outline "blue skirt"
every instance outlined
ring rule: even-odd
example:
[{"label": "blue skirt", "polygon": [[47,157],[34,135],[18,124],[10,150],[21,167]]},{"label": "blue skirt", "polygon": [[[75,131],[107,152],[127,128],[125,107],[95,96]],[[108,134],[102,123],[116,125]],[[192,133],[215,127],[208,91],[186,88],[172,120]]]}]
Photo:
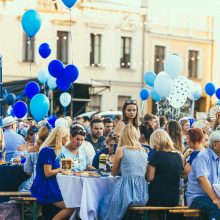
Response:
[{"label": "blue skirt", "polygon": [[40,203],[45,204],[49,204],[58,202],[63,201],[63,200],[56,178],[56,176],[48,177],[46,177],[42,175],[37,174],[36,176],[33,184],[30,191],[31,191],[33,197],[35,197]]}]

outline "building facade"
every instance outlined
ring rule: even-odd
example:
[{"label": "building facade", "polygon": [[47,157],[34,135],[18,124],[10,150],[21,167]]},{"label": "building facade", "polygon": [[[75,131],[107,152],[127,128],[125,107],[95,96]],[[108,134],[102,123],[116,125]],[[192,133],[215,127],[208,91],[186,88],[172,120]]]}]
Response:
[{"label": "building facade", "polygon": [[[126,98],[138,99],[141,108],[139,92],[144,85],[143,78],[144,72],[151,69],[157,73],[163,70],[163,61],[169,54],[176,53],[180,55],[183,61],[183,75],[203,85],[212,79],[213,51],[213,17],[197,17],[181,15],[166,11],[158,11],[153,6],[152,1],[144,0],[129,1],[115,0],[79,0],[76,6],[69,11],[64,6],[61,1],[51,0],[40,0],[24,1],[14,0],[8,1],[0,1],[0,24],[2,31],[0,37],[0,53],[3,57],[3,82],[36,77],[38,70],[46,67],[52,59],[60,59],[64,64],[73,63],[79,68],[80,75],[78,79],[89,81],[93,80],[110,88],[105,90],[98,88],[90,89],[91,99],[86,110],[120,110]],[[35,8],[40,13],[42,20],[42,26],[39,32],[30,42],[26,37],[21,26],[21,17],[25,9]],[[38,46],[44,42],[50,43],[52,50],[50,57],[44,60],[38,55]],[[207,111],[210,101],[204,96],[197,104],[197,111]],[[152,102],[149,98],[144,107],[144,112],[152,112]]]}]

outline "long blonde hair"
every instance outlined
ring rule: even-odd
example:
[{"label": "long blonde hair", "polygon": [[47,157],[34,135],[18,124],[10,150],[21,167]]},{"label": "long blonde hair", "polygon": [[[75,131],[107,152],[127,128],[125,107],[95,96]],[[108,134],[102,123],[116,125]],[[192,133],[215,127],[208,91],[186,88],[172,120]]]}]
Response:
[{"label": "long blonde hair", "polygon": [[138,140],[138,135],[137,130],[133,125],[129,124],[127,124],[122,131],[120,136],[118,146],[121,147],[125,146],[131,149],[135,149],[139,147],[141,150],[141,145],[139,141]]},{"label": "long blonde hair", "polygon": [[43,143],[40,148],[40,152],[44,147],[48,147],[49,146],[53,148],[56,154],[56,155],[60,155],[59,154],[62,148],[62,141],[65,136],[69,135],[69,131],[66,127],[62,126],[59,126],[52,130],[52,132],[50,134]]},{"label": "long blonde hair", "polygon": [[153,148],[157,147],[157,150],[171,152],[171,151],[175,151],[178,152],[177,148],[176,150],[173,143],[173,142],[170,137],[168,133],[165,130],[161,129],[157,129],[157,130],[153,132],[150,138],[150,146]]}]

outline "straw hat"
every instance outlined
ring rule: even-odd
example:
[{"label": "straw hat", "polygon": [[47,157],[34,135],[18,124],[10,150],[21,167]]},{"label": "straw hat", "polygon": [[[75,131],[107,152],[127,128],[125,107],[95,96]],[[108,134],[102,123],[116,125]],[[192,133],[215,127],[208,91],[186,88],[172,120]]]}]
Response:
[{"label": "straw hat", "polygon": [[9,117],[5,117],[3,120],[3,124],[2,127],[5,127],[13,124],[16,123],[16,119],[14,117],[10,116],[7,116]]}]

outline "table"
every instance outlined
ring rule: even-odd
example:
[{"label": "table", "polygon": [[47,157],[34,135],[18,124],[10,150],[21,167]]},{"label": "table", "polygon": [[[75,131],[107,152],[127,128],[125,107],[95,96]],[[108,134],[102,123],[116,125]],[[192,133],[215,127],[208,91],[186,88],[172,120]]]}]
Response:
[{"label": "table", "polygon": [[[110,192],[113,187],[114,183],[121,177],[80,177],[72,175],[66,175],[58,174],[57,177],[58,184],[60,188],[63,198],[65,204],[67,208],[80,208],[79,215],[81,219],[86,220],[98,220],[98,209],[101,199]],[[73,215],[70,219],[74,219]]]},{"label": "table", "polygon": [[30,177],[25,173],[23,169],[23,165],[0,165],[0,180],[1,178],[0,185],[0,191],[18,191],[18,188],[22,182],[23,182]]}]

